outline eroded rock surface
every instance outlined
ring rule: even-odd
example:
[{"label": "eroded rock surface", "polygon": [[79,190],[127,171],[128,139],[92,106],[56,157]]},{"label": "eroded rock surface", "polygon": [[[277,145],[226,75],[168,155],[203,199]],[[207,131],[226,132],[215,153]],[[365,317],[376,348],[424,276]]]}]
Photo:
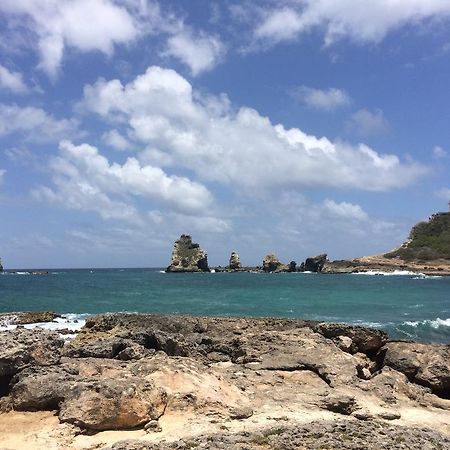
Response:
[{"label": "eroded rock surface", "polygon": [[240,263],[240,258],[237,252],[233,251],[230,256],[228,268],[231,270],[238,270],[242,268],[241,261]]},{"label": "eroded rock surface", "polygon": [[[293,424],[299,416],[344,417],[371,423],[376,420],[395,422],[425,414],[429,425],[450,428],[450,402],[447,398],[449,374],[448,347],[388,341],[384,332],[361,327],[296,320],[269,318],[256,319],[128,314],[106,314],[88,318],[85,326],[74,340],[61,348],[62,341],[51,332],[22,330],[0,334],[3,349],[18,349],[1,353],[5,367],[12,367],[0,403],[18,411],[56,410],[60,421],[88,430],[128,429],[138,427],[150,433],[164,435],[167,424],[182,420],[187,429],[196,423],[209,423],[215,429],[241,423],[266,425],[271,416]],[[288,428],[285,437],[295,439],[297,426]],[[275,443],[270,437],[266,445]]]},{"label": "eroded rock surface", "polygon": [[304,266],[304,271],[315,272],[322,272],[322,270],[327,260],[327,256],[326,254],[322,254],[317,256],[307,258],[305,261]]},{"label": "eroded rock surface", "polygon": [[193,243],[191,236],[182,234],[178,240],[176,240],[174,245],[170,264],[165,271],[170,272],[209,272],[209,268],[207,258],[207,254],[197,243]]}]

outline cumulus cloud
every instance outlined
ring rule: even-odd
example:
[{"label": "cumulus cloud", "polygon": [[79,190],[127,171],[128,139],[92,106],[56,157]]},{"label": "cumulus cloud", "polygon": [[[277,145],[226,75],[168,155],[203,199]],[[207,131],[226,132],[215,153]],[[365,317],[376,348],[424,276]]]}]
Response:
[{"label": "cumulus cloud", "polygon": [[336,217],[340,218],[349,219],[353,219],[361,221],[365,221],[368,219],[368,215],[359,205],[346,202],[342,202],[338,203],[332,200],[326,199],[323,203],[323,207],[325,211]]},{"label": "cumulus cloud", "polygon": [[174,71],[154,66],[125,86],[118,80],[107,81],[102,79],[91,85],[85,87],[83,107],[109,120],[119,120],[128,124],[129,128],[128,134],[149,151],[145,153],[146,161],[167,166],[184,167],[196,173],[200,178],[233,186],[253,188],[293,187],[357,189],[379,191],[406,186],[425,172],[425,168],[414,162],[402,162],[398,156],[391,154],[380,154],[364,144],[352,145],[310,135],[297,128],[286,128],[281,124],[276,125],[253,109],[247,107],[233,108],[226,96],[204,97],[193,89],[189,82]]},{"label": "cumulus cloud", "polygon": [[27,140],[37,142],[42,142],[55,141],[72,136],[76,134],[78,125],[77,121],[73,119],[58,119],[53,116],[42,109],[30,106],[22,107],[15,105],[0,104],[0,136],[5,136],[11,134],[18,134],[22,136]]},{"label": "cumulus cloud", "polygon": [[343,90],[335,88],[320,89],[304,86],[296,87],[292,92],[292,96],[309,107],[314,109],[326,111],[330,111],[350,104],[351,100],[348,94]]},{"label": "cumulus cloud", "polygon": [[124,151],[130,149],[131,143],[115,129],[107,131],[102,135],[102,139],[104,143],[113,148],[120,151]]},{"label": "cumulus cloud", "polygon": [[346,125],[349,131],[353,131],[362,136],[367,136],[381,134],[385,133],[390,128],[381,108],[372,112],[366,109],[360,109],[353,114],[347,122]]},{"label": "cumulus cloud", "polygon": [[389,32],[409,24],[422,24],[428,20],[440,20],[450,18],[450,3],[446,0],[425,1],[421,0],[366,0],[362,2],[354,2],[346,0],[293,0],[276,7],[263,9],[259,16],[262,21],[255,27],[254,36],[256,40],[271,44],[294,39],[315,29],[323,31],[325,44],[330,45],[339,40],[346,38],[358,43],[380,42]]},{"label": "cumulus cloud", "polygon": [[96,147],[87,144],[75,145],[69,141],[62,141],[59,146],[60,155],[52,160],[50,165],[53,175],[54,189],[44,186],[37,188],[34,192],[35,197],[44,200],[60,203],[70,208],[98,212],[104,219],[115,218],[137,223],[142,220],[132,202],[125,201],[127,196],[144,198],[156,200],[168,205],[174,210],[182,214],[198,214],[210,208],[212,203],[212,196],[205,187],[184,177],[170,176],[165,173],[160,168],[148,165],[143,166],[134,158],[128,158],[124,164],[110,163],[107,158],[101,155]]},{"label": "cumulus cloud", "polygon": [[176,58],[189,67],[192,75],[195,76],[205,71],[211,70],[218,64],[225,54],[225,46],[217,36],[204,33],[195,34],[189,28],[184,30],[170,37],[167,42],[166,48],[162,53],[163,56],[171,56]]},{"label": "cumulus cloud", "polygon": [[[65,47],[70,47],[82,52],[96,50],[108,55],[112,53],[115,45],[129,43],[136,39],[143,31],[141,27],[142,15],[146,12],[146,18],[151,18],[156,7],[151,2],[127,1],[120,4],[110,0],[1,0],[0,5],[0,11],[6,14],[20,18],[23,26],[37,38],[37,44],[40,57],[39,67],[52,77],[56,77],[61,64]],[[148,22],[147,26],[151,28],[152,24]]]},{"label": "cumulus cloud", "polygon": [[25,93],[27,91],[27,87],[23,81],[21,73],[17,72],[12,72],[8,70],[4,65],[0,65],[0,88],[4,89],[9,90],[14,93],[19,94]]},{"label": "cumulus cloud", "polygon": [[442,159],[447,157],[448,156],[448,152],[443,148],[440,146],[435,146],[433,149],[432,154],[433,152],[433,158],[438,159]]}]

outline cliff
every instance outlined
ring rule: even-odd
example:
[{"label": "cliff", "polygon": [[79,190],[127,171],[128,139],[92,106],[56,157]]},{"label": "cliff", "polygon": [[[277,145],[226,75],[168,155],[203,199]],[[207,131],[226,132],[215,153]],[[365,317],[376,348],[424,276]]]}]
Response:
[{"label": "cliff", "polygon": [[209,272],[210,270],[208,264],[206,251],[200,248],[199,244],[192,242],[192,237],[189,235],[182,234],[178,240],[176,240],[174,245],[170,264],[165,271],[170,272]]}]

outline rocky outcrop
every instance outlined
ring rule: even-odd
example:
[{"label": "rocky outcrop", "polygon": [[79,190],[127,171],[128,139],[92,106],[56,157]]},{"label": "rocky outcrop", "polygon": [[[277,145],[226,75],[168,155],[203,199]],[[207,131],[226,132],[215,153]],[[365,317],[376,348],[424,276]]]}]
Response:
[{"label": "rocky outcrop", "polygon": [[423,344],[412,342],[390,342],[380,351],[385,354],[384,359],[384,364],[406,375],[410,381],[430,388],[434,392],[445,398],[450,399],[450,346],[441,345]]},{"label": "rocky outcrop", "polygon": [[327,254],[322,254],[314,257],[310,257],[305,260],[304,269],[304,271],[315,272],[322,272],[322,270],[327,260]]},{"label": "rocky outcrop", "polygon": [[3,270],[2,261],[0,257],[0,272],[4,271]]},{"label": "rocky outcrop", "polygon": [[264,272],[285,272],[289,270],[287,266],[279,261],[279,259],[273,254],[269,254],[264,257],[262,268]]},{"label": "rocky outcrop", "polygon": [[57,318],[62,317],[58,314],[50,311],[33,311],[29,312],[20,312],[4,313],[0,313],[0,325],[21,325],[35,323],[52,322]]},{"label": "rocky outcrop", "polygon": [[231,270],[238,270],[242,268],[241,261],[240,263],[240,258],[237,252],[233,251],[230,256],[228,268]]},{"label": "rocky outcrop", "polygon": [[170,265],[167,267],[166,272],[209,272],[210,270],[208,264],[206,252],[200,248],[199,244],[192,242],[192,236],[182,234],[178,240],[176,240],[173,249]]},{"label": "rocky outcrop", "polygon": [[450,354],[447,346],[391,342],[383,332],[362,327],[297,320],[270,318],[230,318],[128,314],[105,314],[89,318],[75,339],[61,348],[61,339],[48,331],[22,330],[0,333],[0,366],[7,381],[0,395],[0,409],[7,405],[17,411],[55,410],[60,422],[93,431],[139,427],[149,433],[161,432],[167,438],[180,420],[179,429],[196,430],[196,425],[203,422],[204,430],[223,431],[241,421],[256,428],[261,423],[266,427],[272,416],[278,427],[302,417],[350,417],[364,421],[379,420],[398,420],[403,406],[408,412],[407,417],[415,417],[415,410],[428,414],[429,423],[450,424],[448,392]]}]

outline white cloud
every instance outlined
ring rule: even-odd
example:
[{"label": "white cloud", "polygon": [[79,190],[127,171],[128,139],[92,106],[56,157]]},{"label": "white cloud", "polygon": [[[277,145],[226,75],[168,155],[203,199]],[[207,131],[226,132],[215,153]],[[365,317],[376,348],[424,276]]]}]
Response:
[{"label": "white cloud", "polygon": [[202,213],[212,206],[212,196],[205,187],[184,177],[166,175],[160,168],[148,165],[143,166],[134,158],[128,158],[124,164],[111,163],[103,156],[99,152],[97,148],[87,144],[75,145],[68,141],[61,141],[60,146],[60,155],[52,160],[50,166],[53,173],[53,179],[56,189],[51,189],[45,186],[37,188],[33,193],[37,198],[60,203],[70,208],[97,212],[105,219],[114,218],[139,223],[141,219],[131,200],[127,202],[123,198],[130,197],[141,197],[162,202],[173,210],[185,215]]},{"label": "white cloud", "polygon": [[335,88],[322,89],[318,89],[305,86],[300,86],[292,91],[293,97],[299,100],[311,108],[326,111],[330,111],[350,104],[351,100],[348,94],[343,90]]},{"label": "white cloud", "polygon": [[124,151],[130,149],[131,143],[115,129],[105,132],[102,136],[103,142],[109,146],[117,150]]},{"label": "white cloud", "polygon": [[162,53],[163,56],[171,56],[176,58],[188,66],[193,77],[205,71],[210,70],[216,66],[224,56],[225,52],[225,46],[218,37],[204,33],[194,34],[189,28],[184,30],[172,36],[168,39],[166,48]]},{"label": "white cloud", "polygon": [[388,131],[389,127],[388,123],[384,115],[382,110],[378,109],[372,112],[366,109],[361,109],[356,111],[346,123],[347,127],[350,131],[353,131],[362,136],[367,136],[379,134],[382,134]]},{"label": "white cloud", "polygon": [[440,146],[435,146],[433,149],[433,157],[436,159],[440,159],[444,158],[448,156],[448,152],[443,148]]},{"label": "white cloud", "polygon": [[323,31],[325,44],[329,45],[339,40],[346,38],[358,43],[379,42],[390,32],[408,24],[420,24],[431,19],[438,21],[450,17],[450,3],[446,0],[370,0],[360,1],[338,0],[293,0],[284,5],[271,9],[265,9],[259,17],[260,21],[254,31],[255,39],[270,44],[295,39],[306,33],[316,29]]},{"label": "white cloud", "polygon": [[0,185],[3,181],[3,179],[5,172],[6,174],[6,170],[2,169],[0,169]]},{"label": "white cloud", "polygon": [[368,220],[368,215],[359,205],[346,202],[342,202],[338,203],[332,200],[326,199],[323,203],[324,210],[325,210],[332,215],[337,217],[351,220],[353,219],[361,221],[365,221]]},{"label": "white cloud", "polygon": [[[37,38],[37,43],[40,56],[40,68],[52,77],[56,77],[60,67],[65,47],[71,47],[82,52],[96,50],[108,55],[112,53],[115,45],[129,43],[136,39],[142,32],[141,25],[144,4],[148,10],[153,9],[153,3],[128,1],[121,5],[109,0],[1,0],[0,5],[0,11],[20,18],[27,31],[31,31]],[[151,28],[152,24],[148,22],[147,26]],[[143,7],[138,8],[139,2]],[[151,18],[151,11],[147,12]]]},{"label": "white cloud", "polygon": [[0,104],[0,136],[3,136],[15,133],[20,134],[27,140],[38,142],[54,141],[69,137],[77,134],[78,123],[73,119],[57,119],[42,109],[30,106],[22,107],[12,104],[13,105]]},{"label": "white cloud", "polygon": [[274,125],[269,118],[262,116],[254,109],[242,107],[237,110],[231,107],[226,96],[219,96],[212,101],[211,96],[205,97],[194,91],[188,81],[174,71],[154,66],[125,86],[118,80],[107,81],[102,80],[84,89],[84,107],[109,120],[118,120],[129,123],[129,132],[148,152],[141,156],[154,163],[184,167],[196,173],[200,178],[234,186],[260,189],[287,186],[325,188],[357,189],[379,191],[406,186],[427,170],[414,162],[402,162],[398,156],[380,154],[363,144],[355,146],[309,135],[297,128],[286,129],[282,124]]},{"label": "white cloud", "polygon": [[6,89],[11,91],[14,93],[21,94],[26,92],[27,88],[22,78],[22,74],[18,72],[12,72],[2,65],[0,65],[0,88]]}]

